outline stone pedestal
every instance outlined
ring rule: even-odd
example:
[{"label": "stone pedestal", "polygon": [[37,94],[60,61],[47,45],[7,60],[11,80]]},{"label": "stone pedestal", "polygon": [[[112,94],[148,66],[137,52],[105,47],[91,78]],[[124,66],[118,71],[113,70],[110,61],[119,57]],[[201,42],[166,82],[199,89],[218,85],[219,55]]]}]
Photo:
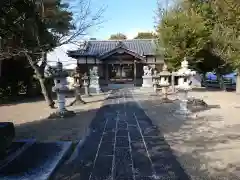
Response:
[{"label": "stone pedestal", "polygon": [[142,87],[147,88],[153,88],[153,82],[152,78],[153,80],[152,76],[142,76],[143,82]]},{"label": "stone pedestal", "polygon": [[164,100],[165,99],[167,99],[168,91],[168,89],[169,85],[160,85],[162,88],[162,92]]},{"label": "stone pedestal", "polygon": [[188,108],[187,104],[188,100],[188,91],[180,90],[179,89],[179,94],[178,92],[180,102],[180,106],[179,108],[176,112],[177,114],[184,115],[189,115],[191,112]]},{"label": "stone pedestal", "polygon": [[101,92],[99,82],[99,76],[94,76],[90,77],[89,94],[90,93],[95,93],[99,94]]},{"label": "stone pedestal", "polygon": [[58,106],[58,110],[61,112],[65,111],[65,101],[66,103],[65,99],[65,95],[66,97],[65,93],[59,93],[61,92],[57,93]]},{"label": "stone pedestal", "polygon": [[155,93],[157,93],[157,89],[159,84],[158,80],[158,76],[155,74],[153,77],[153,88]]}]

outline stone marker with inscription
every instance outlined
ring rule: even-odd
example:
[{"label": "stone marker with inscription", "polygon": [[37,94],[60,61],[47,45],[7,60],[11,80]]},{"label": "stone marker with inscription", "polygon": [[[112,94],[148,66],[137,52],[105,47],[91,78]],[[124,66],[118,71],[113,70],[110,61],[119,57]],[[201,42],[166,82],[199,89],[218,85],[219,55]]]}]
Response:
[{"label": "stone marker with inscription", "polygon": [[12,141],[15,136],[15,131],[13,123],[9,122],[0,123],[0,151],[1,149],[0,158],[0,179],[3,180],[45,180],[49,179],[51,175],[52,175],[56,168],[62,161],[69,151],[70,151],[72,144],[71,142],[59,142],[43,143],[32,140]]},{"label": "stone marker with inscription", "polygon": [[0,179],[13,180],[18,180],[22,179],[27,180],[45,180],[49,179],[59,164],[60,164],[71,148],[72,142],[55,142],[51,143],[31,142],[22,142],[14,142],[13,145],[18,146],[18,150],[9,155],[5,161],[0,161]]}]

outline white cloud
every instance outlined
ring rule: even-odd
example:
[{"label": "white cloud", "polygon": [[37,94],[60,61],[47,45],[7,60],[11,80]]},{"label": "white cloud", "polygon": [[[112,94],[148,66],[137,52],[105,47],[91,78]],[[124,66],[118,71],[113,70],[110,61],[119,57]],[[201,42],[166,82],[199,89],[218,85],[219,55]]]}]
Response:
[{"label": "white cloud", "polygon": [[124,33],[122,33],[126,35],[128,39],[133,39],[137,36],[139,32],[153,32],[153,29],[149,30],[151,29],[146,29],[134,28],[136,29],[131,29],[131,30]]},{"label": "white cloud", "polygon": [[56,48],[52,51],[47,54],[48,64],[49,65],[51,66],[56,64],[57,60],[58,61],[62,62],[64,66],[67,66],[73,64],[77,64],[76,59],[74,59],[70,57],[68,57],[67,52],[69,50],[77,50],[78,48],[78,46],[74,44],[67,44]]}]

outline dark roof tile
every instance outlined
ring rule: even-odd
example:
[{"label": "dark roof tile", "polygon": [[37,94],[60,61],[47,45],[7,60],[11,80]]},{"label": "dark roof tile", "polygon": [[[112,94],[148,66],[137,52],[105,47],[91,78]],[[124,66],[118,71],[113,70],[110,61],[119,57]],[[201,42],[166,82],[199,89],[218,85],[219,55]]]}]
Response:
[{"label": "dark roof tile", "polygon": [[[97,40],[92,40],[88,41],[86,50],[84,52],[83,50],[69,51],[69,55],[82,56],[80,55],[93,56],[98,56],[114,49],[118,46],[119,42],[118,40],[105,40],[101,41]],[[148,39],[136,39],[134,40],[121,40],[123,45],[129,49],[130,50],[141,55],[155,55],[156,53],[156,45],[154,40]]]}]

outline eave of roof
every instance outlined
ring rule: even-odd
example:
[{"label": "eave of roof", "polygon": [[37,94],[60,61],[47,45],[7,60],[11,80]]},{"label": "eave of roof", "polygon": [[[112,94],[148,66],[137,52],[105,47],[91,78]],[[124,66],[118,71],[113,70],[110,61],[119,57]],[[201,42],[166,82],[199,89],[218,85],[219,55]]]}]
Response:
[{"label": "eave of roof", "polygon": [[144,60],[145,58],[144,56],[140,55],[139,54],[135,52],[125,48],[126,47],[118,47],[114,49],[103,54],[98,57],[101,61],[102,60],[116,53],[120,53],[119,52],[122,51],[121,53],[126,53],[139,59]]},{"label": "eave of roof", "polygon": [[92,40],[88,41],[88,47],[84,50],[69,51],[68,54],[71,57],[75,56],[76,57],[82,57],[89,56],[98,57],[103,55],[104,54],[120,47],[124,48],[131,52],[138,54],[140,56],[144,55],[147,56],[155,56],[156,54],[156,49],[155,40],[151,39],[138,39],[134,40],[124,40],[120,41],[114,40],[102,40],[104,41]]}]

